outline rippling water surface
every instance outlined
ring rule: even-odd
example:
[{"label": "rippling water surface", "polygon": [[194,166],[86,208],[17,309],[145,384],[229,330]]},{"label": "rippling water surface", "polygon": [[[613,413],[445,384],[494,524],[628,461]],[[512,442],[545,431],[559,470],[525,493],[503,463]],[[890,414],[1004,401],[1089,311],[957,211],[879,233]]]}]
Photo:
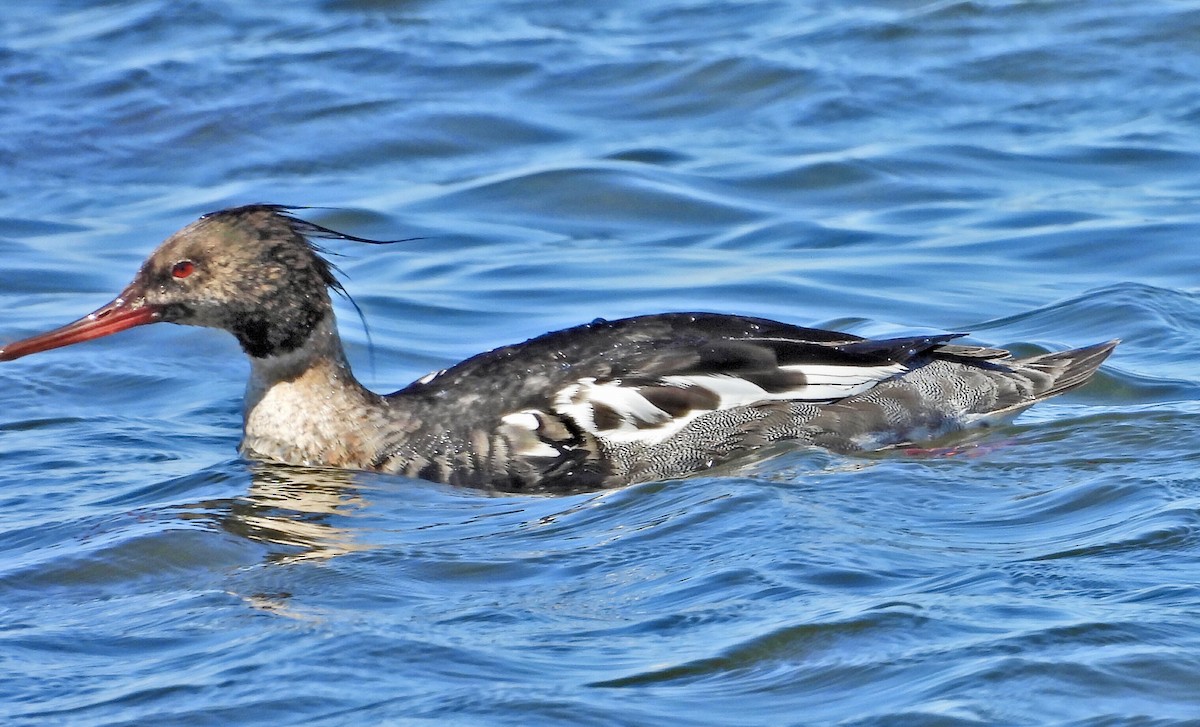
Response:
[{"label": "rippling water surface", "polygon": [[1200,4],[1193,2],[531,2],[511,1],[135,2],[10,3],[0,14],[0,340],[12,340],[71,320],[111,299],[157,242],[204,211],[258,201],[320,206],[308,218],[361,236],[422,238],[389,249],[335,246],[374,343],[345,303],[338,309],[357,372],[382,391],[488,348],[599,317],[698,309],[761,315],[870,335],[949,329],[1026,353],[1121,337],[1124,342],[1091,386],[1043,405],[955,457],[898,453],[852,458],[782,448],[768,460],[705,477],[566,496],[496,496],[394,477],[262,465],[236,457],[246,362],[225,334],[158,325],[0,366],[0,711],[4,724],[581,724],[614,725],[1184,724],[1200,716],[1200,252]]}]

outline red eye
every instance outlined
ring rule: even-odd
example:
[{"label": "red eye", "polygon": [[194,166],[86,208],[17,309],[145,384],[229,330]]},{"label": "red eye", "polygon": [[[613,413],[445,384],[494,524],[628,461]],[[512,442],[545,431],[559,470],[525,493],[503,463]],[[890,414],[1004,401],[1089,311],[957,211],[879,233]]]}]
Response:
[{"label": "red eye", "polygon": [[194,263],[188,260],[178,261],[172,268],[171,271],[172,276],[178,279],[186,278],[194,272],[195,267]]}]

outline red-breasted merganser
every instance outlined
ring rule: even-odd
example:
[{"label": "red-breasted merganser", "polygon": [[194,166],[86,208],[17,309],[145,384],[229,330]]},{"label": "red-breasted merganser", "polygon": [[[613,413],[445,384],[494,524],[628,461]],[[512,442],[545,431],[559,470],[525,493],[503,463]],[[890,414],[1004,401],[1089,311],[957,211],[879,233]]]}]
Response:
[{"label": "red-breasted merganser", "polygon": [[962,333],[868,340],[851,334],[799,327],[766,319],[708,313],[669,313],[590,323],[484,353],[385,396],[368,391],[353,377],[338,336],[329,290],[342,288],[311,238],[363,240],[296,218],[293,207],[251,205],[209,213],[164,241],[115,300],[76,322],[0,348],[4,361],[159,321],[226,329],[235,336],[252,363],[244,410],[243,454],[287,463],[390,472],[441,482],[510,490],[583,489],[694,475],[778,441],[791,440],[843,452],[866,451],[926,441],[956,431],[1006,421],[1033,404],[1085,383],[1118,342],[1017,359],[1006,350],[950,343]]}]

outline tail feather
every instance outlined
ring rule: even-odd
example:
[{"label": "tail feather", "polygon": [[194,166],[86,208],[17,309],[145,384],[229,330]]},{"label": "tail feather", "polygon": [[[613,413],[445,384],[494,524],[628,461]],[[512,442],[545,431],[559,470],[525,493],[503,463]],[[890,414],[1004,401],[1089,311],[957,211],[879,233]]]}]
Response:
[{"label": "tail feather", "polygon": [[1114,339],[1106,342],[1076,349],[1062,351],[1016,360],[1011,363],[1014,368],[1030,370],[1041,374],[1039,385],[1033,393],[1033,401],[1040,401],[1063,393],[1086,383],[1119,343],[1120,339]]}]

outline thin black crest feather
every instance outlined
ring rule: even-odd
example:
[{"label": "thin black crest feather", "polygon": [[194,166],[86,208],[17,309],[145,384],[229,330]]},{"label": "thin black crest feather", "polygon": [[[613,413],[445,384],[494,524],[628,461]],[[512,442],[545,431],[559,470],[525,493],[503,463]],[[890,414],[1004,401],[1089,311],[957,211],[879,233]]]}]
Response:
[{"label": "thin black crest feather", "polygon": [[379,240],[352,235],[331,229],[297,217],[292,214],[292,210],[309,209],[332,209],[321,207],[273,206],[277,214],[288,219],[292,224],[294,229],[308,238],[337,239],[377,245],[382,245],[413,241],[423,239],[418,237],[389,240]]}]

